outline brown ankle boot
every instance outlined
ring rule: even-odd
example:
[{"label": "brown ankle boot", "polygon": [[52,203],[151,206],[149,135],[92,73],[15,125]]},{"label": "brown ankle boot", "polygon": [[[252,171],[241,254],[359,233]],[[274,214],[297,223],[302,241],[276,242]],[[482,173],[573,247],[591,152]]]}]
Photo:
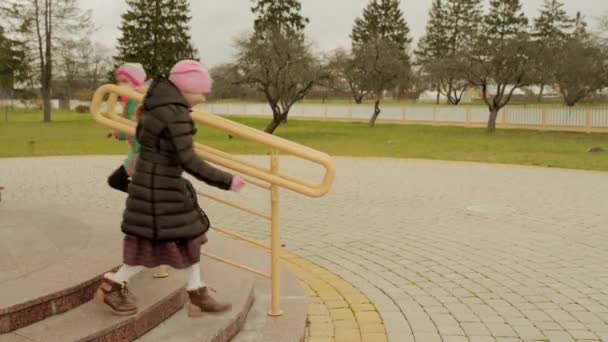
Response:
[{"label": "brown ankle boot", "polygon": [[126,284],[120,284],[106,278],[104,278],[95,295],[95,301],[99,304],[106,305],[115,315],[122,316],[127,316],[136,314],[138,310],[135,301],[134,297],[129,291]]},{"label": "brown ankle boot", "polygon": [[190,300],[188,313],[190,317],[198,317],[202,316],[206,313],[211,314],[216,314],[226,312],[232,308],[232,304],[223,302],[219,302],[210,295],[208,287],[204,287],[197,290],[192,291],[188,291],[189,300]]}]

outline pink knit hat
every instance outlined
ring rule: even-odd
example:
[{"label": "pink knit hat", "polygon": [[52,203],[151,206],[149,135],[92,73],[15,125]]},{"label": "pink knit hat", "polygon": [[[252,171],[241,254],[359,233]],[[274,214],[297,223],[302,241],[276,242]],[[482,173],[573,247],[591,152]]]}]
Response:
[{"label": "pink knit hat", "polygon": [[126,77],[132,82],[134,86],[138,87],[142,85],[146,78],[146,73],[141,64],[137,63],[125,63],[118,68],[115,73],[117,77],[121,75]]},{"label": "pink knit hat", "polygon": [[199,62],[192,60],[184,60],[175,64],[170,72],[169,80],[174,83],[179,90],[185,93],[198,94],[207,94],[211,92],[212,82],[208,70]]}]

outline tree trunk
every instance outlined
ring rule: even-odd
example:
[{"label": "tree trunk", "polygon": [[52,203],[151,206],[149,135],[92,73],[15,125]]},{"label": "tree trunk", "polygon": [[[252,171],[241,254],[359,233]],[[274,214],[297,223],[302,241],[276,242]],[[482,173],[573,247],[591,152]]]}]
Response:
[{"label": "tree trunk", "polygon": [[460,103],[460,99],[459,99],[455,97],[449,96],[448,104],[451,105],[458,105]]},{"label": "tree trunk", "polygon": [[43,103],[43,122],[46,123],[50,123],[51,121],[51,96],[49,87],[45,85],[43,85],[41,92]]},{"label": "tree trunk", "polygon": [[52,109],[51,104],[51,91],[52,69],[52,0],[46,0],[45,23],[45,36],[46,40],[45,49],[45,70],[43,71],[45,74],[44,81],[42,87],[42,92],[44,108],[44,122],[47,123],[51,122],[51,113]]},{"label": "tree trunk", "polygon": [[540,89],[539,96],[538,94],[537,102],[541,102],[543,101],[543,97],[545,84],[541,84]]},{"label": "tree trunk", "polygon": [[379,105],[380,104],[380,100],[378,98],[375,102],[374,107],[374,112],[371,118],[370,117],[369,125],[371,128],[375,127],[375,124],[378,117],[381,112]]},{"label": "tree trunk", "polygon": [[358,104],[362,104],[363,97],[361,96],[355,96],[354,99],[355,99],[355,103]]},{"label": "tree trunk", "polygon": [[441,98],[440,87],[437,87],[437,92],[436,101],[436,105],[439,105],[440,103]]},{"label": "tree trunk", "polygon": [[498,115],[499,109],[497,108],[490,108],[490,114],[487,127],[487,131],[491,133],[494,133],[496,130],[496,122]]},{"label": "tree trunk", "polygon": [[461,101],[463,94],[462,92],[459,96],[459,92],[458,89],[455,89],[450,86],[447,97],[448,99],[448,104],[451,105],[458,105]]},{"label": "tree trunk", "polygon": [[280,120],[275,119],[274,118],[265,129],[265,132],[271,134],[273,134],[276,129],[280,126],[281,122]]}]

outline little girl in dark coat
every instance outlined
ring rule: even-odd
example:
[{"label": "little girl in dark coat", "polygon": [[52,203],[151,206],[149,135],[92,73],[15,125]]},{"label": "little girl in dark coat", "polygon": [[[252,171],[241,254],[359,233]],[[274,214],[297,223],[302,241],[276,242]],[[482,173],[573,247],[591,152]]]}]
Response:
[{"label": "little girl in dark coat", "polygon": [[126,234],[124,241],[124,265],[115,273],[106,274],[96,296],[97,301],[106,305],[115,313],[121,315],[133,315],[138,311],[133,298],[126,288],[128,280],[143,269],[166,265],[179,269],[190,269],[187,289],[190,301],[189,312],[190,317],[199,316],[206,312],[222,312],[230,309],[231,304],[219,302],[212,298],[200,278],[200,248],[207,240],[205,234],[209,228],[209,221],[198,205],[196,192],[190,182],[182,177],[183,170],[211,186],[226,190],[239,191],[245,184],[243,179],[224,172],[208,164],[196,156],[193,147],[193,135],[197,132],[190,116],[190,108],[204,101],[211,88],[211,81],[207,70],[197,61],[181,61],[172,68],[169,79],[158,79],[151,84],[143,103],[142,114],[137,127],[136,136],[140,144],[140,153],[128,192],[128,197],[121,230]]}]

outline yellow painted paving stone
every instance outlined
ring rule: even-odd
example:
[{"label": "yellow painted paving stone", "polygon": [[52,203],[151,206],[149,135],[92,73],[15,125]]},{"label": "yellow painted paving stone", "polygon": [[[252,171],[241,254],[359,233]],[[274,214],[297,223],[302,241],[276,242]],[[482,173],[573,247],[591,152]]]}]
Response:
[{"label": "yellow painted paving stone", "polygon": [[331,323],[331,317],[326,315],[309,315],[308,317],[308,321],[312,323]]},{"label": "yellow painted paving stone", "polygon": [[316,296],[311,296],[310,300],[311,304],[319,304],[327,306],[325,304],[320,297]]},{"label": "yellow painted paving stone", "polygon": [[369,303],[350,303],[350,307],[354,310],[352,311],[376,311],[376,309],[374,305]]},{"label": "yellow painted paving stone", "polygon": [[322,275],[327,274],[327,271],[321,268],[314,266],[310,266],[308,267],[307,267],[309,271],[317,275]]},{"label": "yellow painted paving stone", "polygon": [[331,283],[338,284],[340,284],[344,282],[345,281],[341,278],[335,275],[335,274],[328,273],[321,276],[322,279]]},{"label": "yellow painted paving stone", "polygon": [[335,289],[335,288],[331,286],[326,282],[318,279],[319,278],[315,278],[309,280],[308,285],[310,286],[316,290],[327,289]]},{"label": "yellow painted paving stone", "polygon": [[332,301],[328,301],[324,303],[327,308],[332,309],[349,308],[349,306],[347,302],[343,300],[334,300]]},{"label": "yellow painted paving stone", "polygon": [[307,340],[309,342],[333,342],[335,341],[333,337],[312,337]]},{"label": "yellow painted paving stone", "polygon": [[361,338],[361,342],[388,342],[388,339],[385,333],[373,333],[371,334],[363,334]]},{"label": "yellow painted paving stone", "polygon": [[357,312],[355,313],[357,320],[358,321],[360,325],[362,325],[370,323],[381,323],[382,321],[378,313],[373,311],[369,311],[365,312]]},{"label": "yellow painted paving stone", "polygon": [[325,305],[319,304],[311,304],[309,307],[309,314],[312,315],[329,315],[329,312]]},{"label": "yellow painted paving stone", "polygon": [[310,299],[308,318],[309,325],[306,330],[305,342],[387,342],[384,328],[373,304],[356,288],[339,276],[301,257],[291,253],[283,252],[281,257],[285,264],[296,276],[302,283],[303,287],[309,295]]},{"label": "yellow painted paving stone", "polygon": [[362,295],[358,294],[344,294],[344,299],[345,297],[346,301],[352,304],[368,304],[370,303],[368,298]]},{"label": "yellow painted paving stone", "polygon": [[324,291],[319,291],[317,292],[318,296],[322,298],[323,300],[327,302],[328,301],[339,300],[343,298],[337,291],[333,290],[333,291],[326,290]]},{"label": "yellow painted paving stone", "polygon": [[358,331],[359,327],[358,322],[355,320],[339,320],[333,322],[335,329],[357,329]]},{"label": "yellow painted paving stone", "polygon": [[[283,257],[287,264],[302,282],[310,297],[311,303],[309,307],[309,319],[310,325],[307,331],[307,342],[387,342],[383,326],[374,306],[369,301],[360,291],[338,276],[302,258],[290,256]],[[364,336],[361,335],[359,323],[365,325]]]},{"label": "yellow painted paving stone", "polygon": [[343,294],[360,294],[359,290],[358,290],[350,285],[348,284],[335,284],[334,286],[337,290]]},{"label": "yellow painted paving stone", "polygon": [[353,313],[350,309],[330,309],[330,315],[334,321],[339,320],[355,320],[355,317]]},{"label": "yellow painted paving stone", "polygon": [[313,337],[330,337],[334,336],[334,328],[333,324],[329,323],[311,323],[309,327],[310,336]]},{"label": "yellow painted paving stone", "polygon": [[335,338],[335,342],[361,342],[361,337],[359,331],[354,329],[337,329],[336,331]]},{"label": "yellow painted paving stone", "polygon": [[383,324],[379,323],[373,323],[371,324],[363,324],[359,325],[359,328],[362,333],[362,334],[381,333],[385,333],[385,328]]},{"label": "yellow painted paving stone", "polygon": [[313,288],[318,292],[337,292],[335,288],[325,283],[323,284],[313,285]]}]

